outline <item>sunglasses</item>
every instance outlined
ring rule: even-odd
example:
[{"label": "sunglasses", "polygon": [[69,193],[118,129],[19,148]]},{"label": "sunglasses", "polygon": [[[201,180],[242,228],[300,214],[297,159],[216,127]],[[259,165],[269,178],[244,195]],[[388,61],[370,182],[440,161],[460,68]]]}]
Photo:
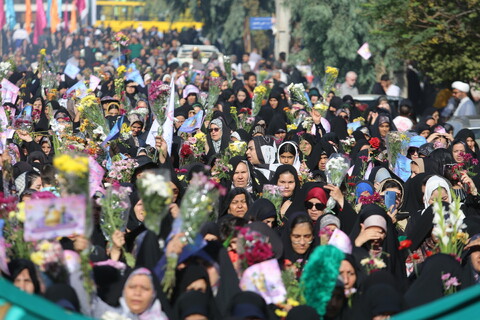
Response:
[{"label": "sunglasses", "polygon": [[419,148],[412,147],[408,149],[408,153],[411,155],[415,155],[413,154],[418,153],[419,149]]},{"label": "sunglasses", "polygon": [[326,207],[326,205],[322,203],[316,203],[308,202],[309,201],[305,202],[305,206],[307,210],[312,209],[313,207],[317,208],[315,209],[321,211],[324,210]]},{"label": "sunglasses", "polygon": [[211,128],[207,130],[210,132],[219,132],[220,130],[220,128]]}]

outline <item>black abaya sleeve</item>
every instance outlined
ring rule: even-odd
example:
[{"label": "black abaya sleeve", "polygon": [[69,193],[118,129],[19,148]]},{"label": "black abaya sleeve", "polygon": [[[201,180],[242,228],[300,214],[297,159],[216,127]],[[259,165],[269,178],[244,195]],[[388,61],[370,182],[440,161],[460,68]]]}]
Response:
[{"label": "black abaya sleeve", "polygon": [[156,235],[152,231],[147,230],[143,240],[138,250],[136,258],[136,263],[135,267],[145,267],[152,270],[154,269],[157,263],[163,255],[163,253],[159,246],[158,240]]},{"label": "black abaya sleeve", "polygon": [[344,201],[344,205],[343,209],[339,212],[338,211],[337,215],[340,220],[341,224],[341,230],[347,234],[348,236],[352,231],[354,226],[357,219],[357,214],[350,204],[348,202]]}]

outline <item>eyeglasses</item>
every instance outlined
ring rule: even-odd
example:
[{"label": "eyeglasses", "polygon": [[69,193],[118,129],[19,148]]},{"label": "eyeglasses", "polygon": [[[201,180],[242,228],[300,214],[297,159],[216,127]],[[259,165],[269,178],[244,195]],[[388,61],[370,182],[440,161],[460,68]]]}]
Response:
[{"label": "eyeglasses", "polygon": [[211,132],[219,132],[220,130],[220,128],[209,128],[208,131]]},{"label": "eyeglasses", "polygon": [[308,201],[304,203],[307,210],[309,210],[315,207],[315,209],[321,211],[325,209],[326,207],[326,205],[322,203],[313,203]]},{"label": "eyeglasses", "polygon": [[418,153],[419,149],[419,148],[412,147],[408,149],[408,153],[411,155],[413,155],[417,153]]},{"label": "eyeglasses", "polygon": [[311,244],[313,241],[313,234],[306,235],[302,235],[292,234],[291,236],[291,240],[292,244],[301,244],[302,242],[303,239],[305,244]]}]

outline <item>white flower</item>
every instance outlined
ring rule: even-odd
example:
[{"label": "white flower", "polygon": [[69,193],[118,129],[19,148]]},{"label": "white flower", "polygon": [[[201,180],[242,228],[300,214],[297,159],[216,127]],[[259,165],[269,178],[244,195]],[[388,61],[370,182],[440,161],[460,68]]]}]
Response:
[{"label": "white flower", "polygon": [[99,126],[97,128],[93,130],[94,135],[95,134],[99,134],[101,140],[105,140],[107,136],[106,135],[104,132],[103,127]]},{"label": "white flower", "polygon": [[386,265],[383,260],[379,259],[375,259],[374,262],[375,260],[375,266],[380,269],[382,269],[386,267]]},{"label": "white flower", "polygon": [[168,183],[162,175],[158,175],[151,173],[146,173],[141,180],[142,185],[145,190],[146,195],[150,196],[157,195],[164,198],[168,198],[171,196],[171,192],[170,187]]},{"label": "white flower", "polygon": [[370,261],[371,260],[369,256],[368,258],[365,258],[360,261],[360,262],[362,266],[367,265]]},{"label": "white flower", "polygon": [[447,246],[450,240],[448,236],[447,235],[443,235],[441,239],[442,243],[446,246]]}]

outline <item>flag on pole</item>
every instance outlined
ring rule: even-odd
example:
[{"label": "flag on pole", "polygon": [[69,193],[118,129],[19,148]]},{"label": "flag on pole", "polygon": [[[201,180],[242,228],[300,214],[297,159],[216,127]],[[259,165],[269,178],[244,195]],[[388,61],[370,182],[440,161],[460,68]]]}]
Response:
[{"label": "flag on pole", "polygon": [[6,3],[6,21],[7,25],[10,30],[13,30],[16,24],[16,18],[13,0],[6,0],[5,5]]},{"label": "flag on pole", "polygon": [[43,32],[47,25],[46,16],[44,9],[42,0],[36,0],[36,7],[37,5],[36,12],[36,20],[35,25],[33,42],[34,44],[38,44],[39,38],[43,33]]},{"label": "flag on pole", "polygon": [[71,8],[72,8],[71,12],[70,25],[69,29],[70,33],[72,33],[76,30],[77,24],[77,11],[75,5],[72,5]]},{"label": "flag on pole", "polygon": [[26,0],[26,4],[25,21],[25,30],[30,34],[32,30],[31,26],[32,16],[31,4],[31,0]]},{"label": "flag on pole", "polygon": [[55,33],[60,22],[59,9],[57,0],[53,0],[51,7],[50,16],[50,25],[51,33]]},{"label": "flag on pole", "polygon": [[5,26],[6,20],[4,6],[4,1],[2,0],[0,0],[0,29],[3,29],[4,24]]}]

